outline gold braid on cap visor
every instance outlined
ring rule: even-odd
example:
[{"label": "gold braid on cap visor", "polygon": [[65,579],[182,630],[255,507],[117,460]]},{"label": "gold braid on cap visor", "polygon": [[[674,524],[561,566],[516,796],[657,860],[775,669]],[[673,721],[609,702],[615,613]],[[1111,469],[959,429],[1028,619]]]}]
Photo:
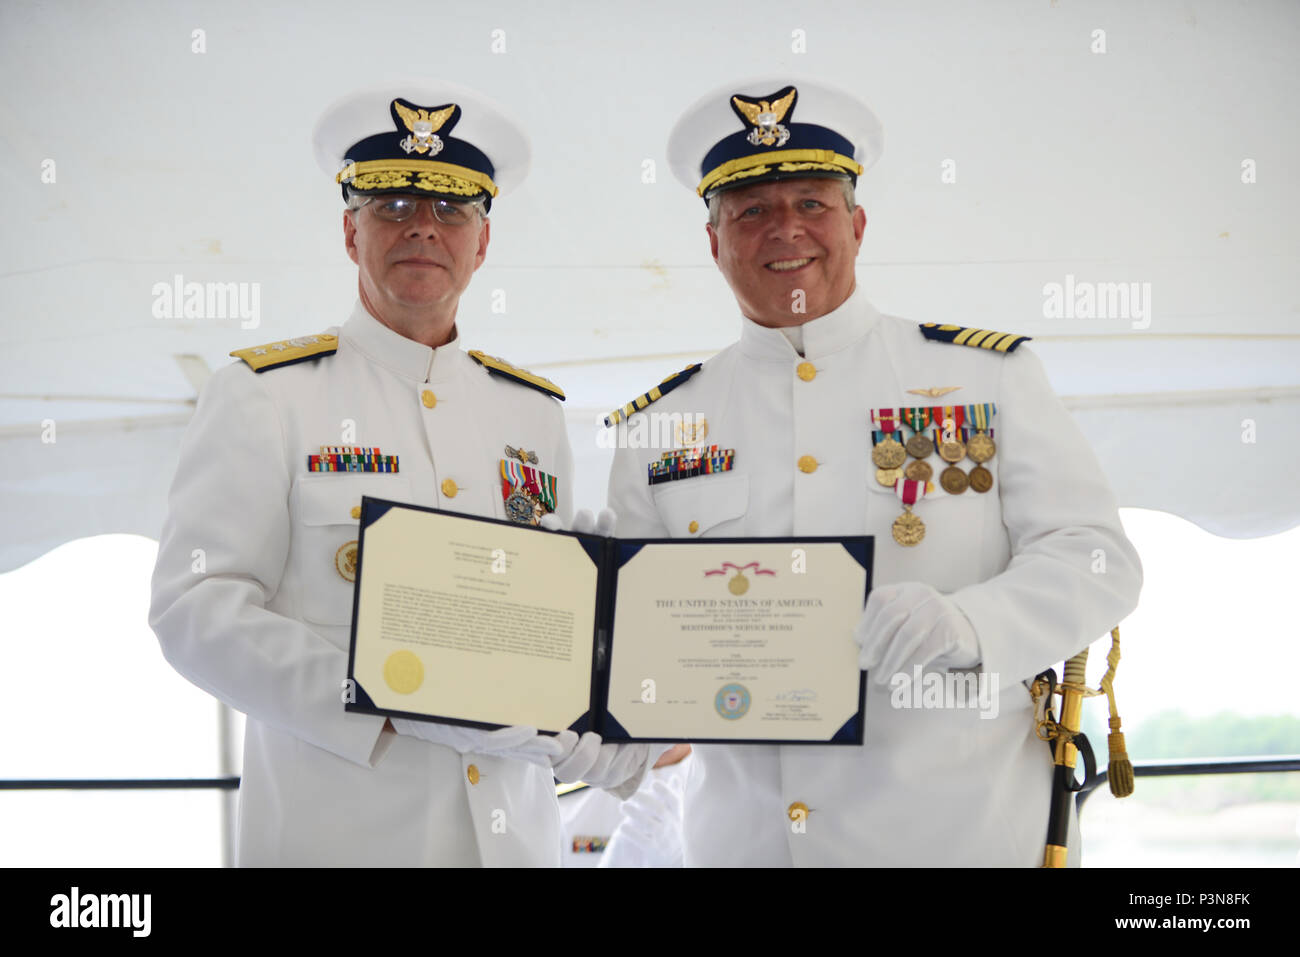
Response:
[{"label": "gold braid on cap visor", "polygon": [[705,175],[697,189],[699,195],[704,196],[707,191],[744,178],[766,174],[775,167],[778,172],[799,172],[813,169],[858,175],[863,172],[864,167],[851,158],[832,150],[810,149],[792,149],[736,158],[718,166]]},{"label": "gold braid on cap visor", "polygon": [[348,164],[336,175],[336,181],[360,190],[411,188],[433,192],[472,196],[484,191],[496,198],[498,190],[491,178],[483,173],[458,165],[428,160],[371,160]]}]

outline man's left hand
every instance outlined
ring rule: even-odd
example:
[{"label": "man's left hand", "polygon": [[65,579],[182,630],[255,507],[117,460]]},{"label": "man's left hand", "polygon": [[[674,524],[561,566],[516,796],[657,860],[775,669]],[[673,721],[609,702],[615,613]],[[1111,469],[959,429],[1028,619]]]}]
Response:
[{"label": "man's left hand", "polygon": [[613,537],[617,521],[615,513],[609,509],[602,509],[598,516],[593,517],[591,510],[582,509],[575,513],[571,524],[567,528],[558,515],[551,513],[544,515],[539,523],[542,528],[553,531],[570,531],[585,534],[596,534],[605,537]]},{"label": "man's left hand", "polygon": [[865,610],[853,636],[860,646],[860,669],[871,672],[875,683],[888,686],[895,674],[905,674],[910,682],[916,665],[926,670],[975,667],[981,659],[977,636],[968,619],[954,603],[931,586],[918,582],[906,582],[881,586],[870,593]]}]

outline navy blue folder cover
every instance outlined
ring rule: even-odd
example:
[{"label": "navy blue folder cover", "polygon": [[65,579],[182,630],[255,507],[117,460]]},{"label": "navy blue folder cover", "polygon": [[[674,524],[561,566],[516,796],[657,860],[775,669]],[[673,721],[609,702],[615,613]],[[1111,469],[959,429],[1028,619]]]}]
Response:
[{"label": "navy blue folder cover", "polygon": [[[734,543],[839,543],[866,571],[863,603],[871,589],[874,540],[869,536],[779,538],[621,539],[571,532],[552,532],[537,528],[539,534],[562,534],[577,538],[597,568],[596,633],[593,637],[591,694],[587,710],[568,726],[578,734],[595,730],[606,743],[642,741],[736,744],[863,744],[866,674],[859,672],[859,699],[857,712],[829,740],[786,740],[679,738],[632,738],[608,709],[607,700],[614,638],[613,630],[619,570],[645,545],[702,543],[711,545]],[[365,530],[393,507],[442,514],[466,520],[526,528],[516,523],[364,496],[362,500],[348,670],[351,693],[345,701],[346,711],[424,720],[490,730],[505,727],[501,725],[377,708],[354,675],[358,599],[364,570]],[[561,729],[538,729],[552,734]]]}]

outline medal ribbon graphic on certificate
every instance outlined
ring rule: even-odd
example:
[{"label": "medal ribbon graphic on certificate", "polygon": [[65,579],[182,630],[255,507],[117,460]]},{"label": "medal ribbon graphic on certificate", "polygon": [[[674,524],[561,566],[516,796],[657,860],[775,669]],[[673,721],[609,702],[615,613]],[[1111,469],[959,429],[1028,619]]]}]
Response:
[{"label": "medal ribbon graphic on certificate", "polygon": [[753,574],[758,575],[776,576],[776,571],[769,569],[763,569],[759,562],[750,562],[741,567],[731,562],[723,562],[721,568],[705,570],[705,577],[726,574],[727,569],[735,569],[736,575],[728,581],[728,587],[731,593],[738,596],[743,594],[749,589],[749,581],[744,574],[745,570],[754,569]]}]

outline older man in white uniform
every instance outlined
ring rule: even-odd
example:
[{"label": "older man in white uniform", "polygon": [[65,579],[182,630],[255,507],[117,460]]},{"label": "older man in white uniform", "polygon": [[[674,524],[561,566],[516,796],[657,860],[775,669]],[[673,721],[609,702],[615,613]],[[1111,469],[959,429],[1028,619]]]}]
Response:
[{"label": "older man in white uniform", "polygon": [[[1039,865],[1043,860],[1052,772],[1049,748],[1035,737],[1027,679],[1092,642],[1136,607],[1141,565],[1119,522],[1115,502],[1098,464],[1048,383],[1039,360],[1013,335],[906,321],[878,313],[855,282],[854,261],[865,229],[865,212],[852,201],[856,176],[880,154],[880,128],[872,112],[853,96],[815,84],[776,79],[724,88],[693,105],[670,136],[669,153],[677,177],[709,201],[711,250],[740,307],[740,340],[698,368],[687,370],[609,416],[615,426],[645,409],[691,416],[730,468],[651,485],[647,472],[662,450],[619,448],[608,493],[622,536],[644,537],[873,535],[875,540],[874,586],[856,634],[868,680],[864,746],[697,746],[684,803],[686,865]],[[911,681],[972,671],[988,692],[983,699],[912,695]]]},{"label": "older man in white uniform", "polygon": [[182,447],[154,577],[150,620],[168,660],[187,678],[247,716],[237,859],[241,865],[558,865],[559,817],[550,763],[573,749],[524,727],[488,732],[344,712],[345,682],[361,496],[367,495],[530,524],[549,511],[569,521],[573,463],[555,385],[489,356],[462,350],[456,323],[460,296],[487,253],[491,199],[521,181],[530,160],[527,138],[496,106],[468,90],[416,82],[356,94],[328,109],[314,135],[317,159],[348,200],[342,227],[347,253],[359,268],[359,299],[344,324],[289,340],[237,350],[238,361],[218,371],[205,388]]}]

